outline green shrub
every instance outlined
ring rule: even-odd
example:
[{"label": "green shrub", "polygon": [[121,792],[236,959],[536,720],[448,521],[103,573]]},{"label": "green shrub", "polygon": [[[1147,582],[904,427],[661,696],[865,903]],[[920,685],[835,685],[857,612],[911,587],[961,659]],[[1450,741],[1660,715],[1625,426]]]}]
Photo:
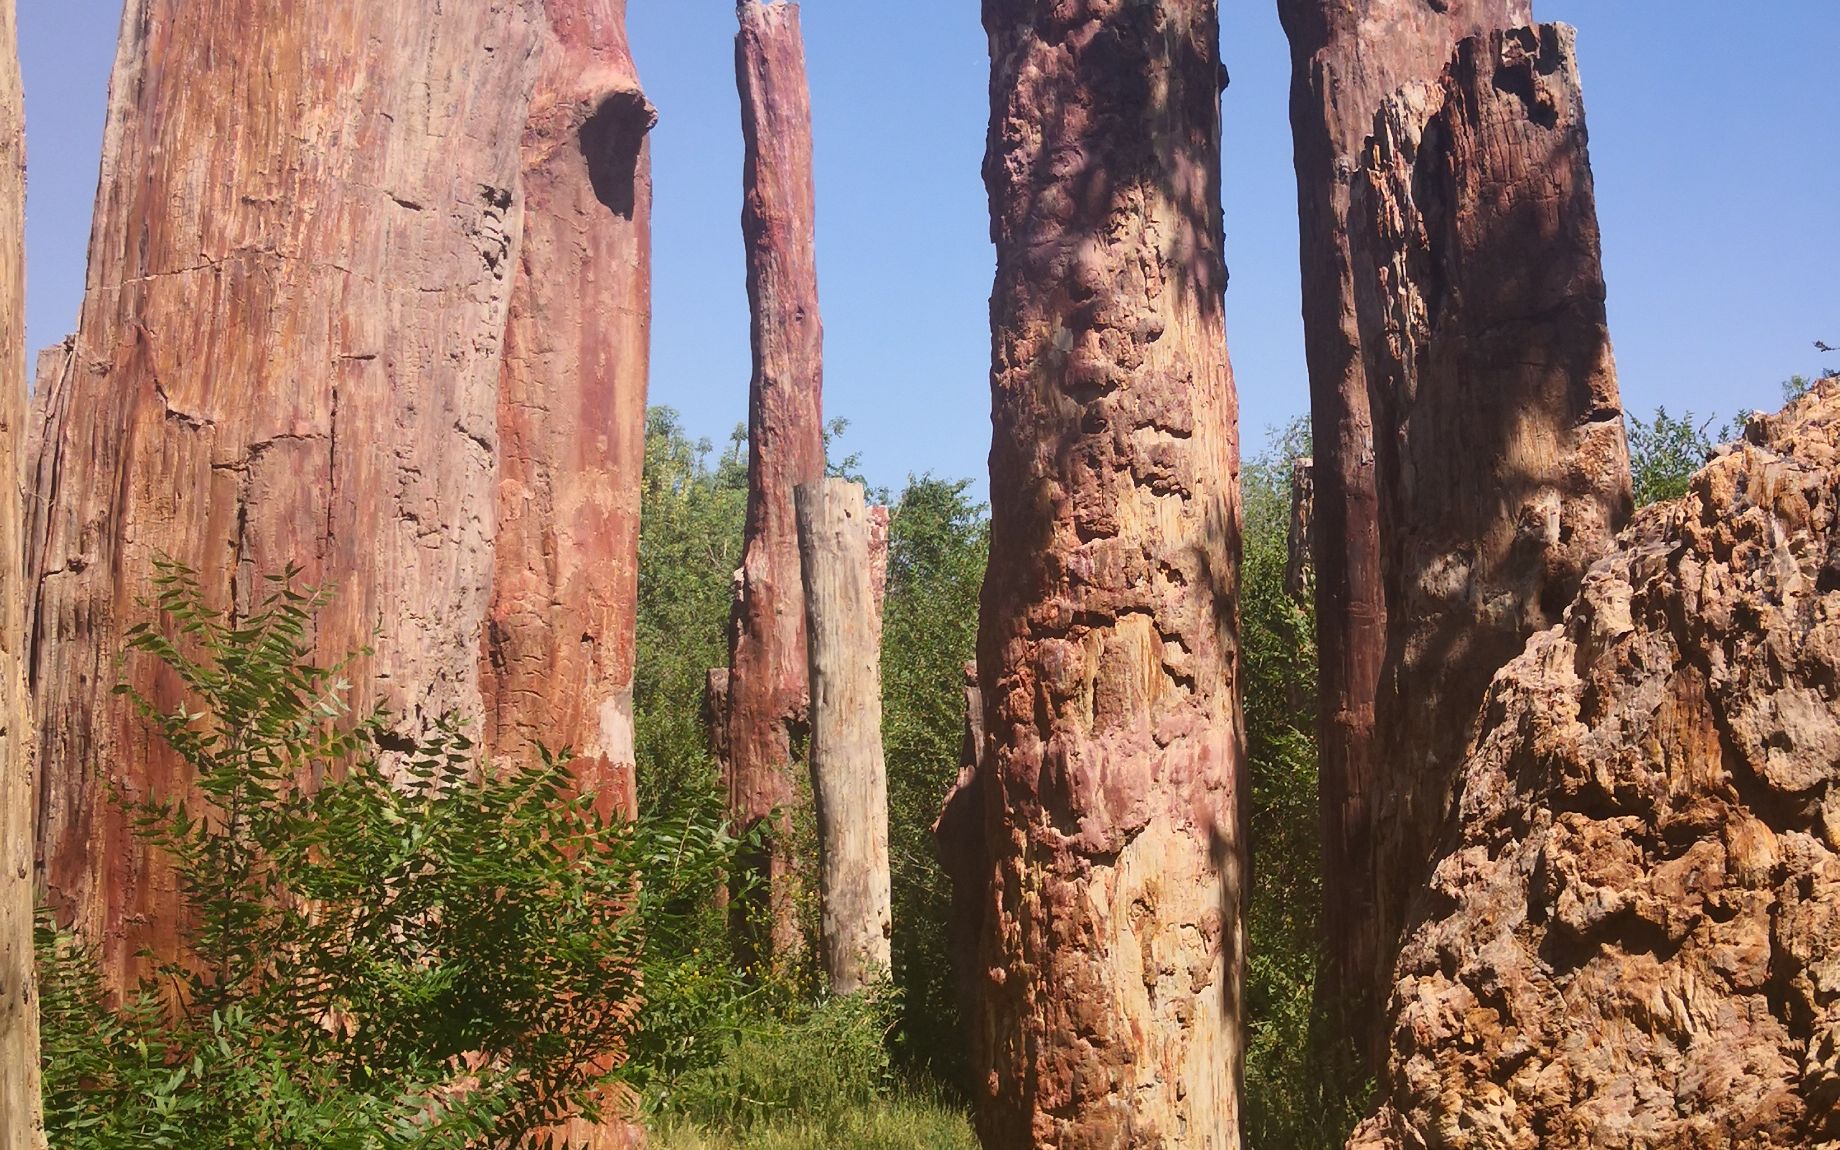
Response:
[{"label": "green shrub", "polygon": [[329,595],[298,587],[294,573],[272,580],[267,599],[246,619],[212,611],[190,573],[168,565],[159,574],[161,624],[132,631],[129,651],[160,662],[184,692],[170,709],[129,691],[141,715],[193,770],[194,792],[130,805],[139,835],[176,870],[186,933],[181,947],[117,1007],[107,1006],[91,958],[72,939],[41,930],[47,1109],[52,1142],[62,1150],[386,1148],[504,1150],[534,1145],[557,1118],[629,1103],[619,1075],[634,1026],[645,937],[673,937],[682,906],[704,896],[731,860],[736,845],[707,820],[602,821],[591,794],[577,794],[566,755],[485,768],[454,722],[440,723],[410,749],[386,752],[382,712],[352,721],[343,671],[311,662],[310,623]]}]

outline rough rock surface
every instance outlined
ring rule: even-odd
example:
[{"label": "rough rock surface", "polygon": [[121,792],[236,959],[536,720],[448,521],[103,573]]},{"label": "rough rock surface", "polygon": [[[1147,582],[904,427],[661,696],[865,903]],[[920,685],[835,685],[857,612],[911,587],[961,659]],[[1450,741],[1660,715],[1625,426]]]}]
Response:
[{"label": "rough rock surface", "polygon": [[[48,356],[32,525],[31,665],[44,784],[39,820],[44,875],[64,912],[98,947],[111,982],[133,981],[141,947],[170,951],[174,937],[172,876],[137,845],[108,793],[170,793],[187,785],[180,765],[111,694],[123,631],[140,620],[157,556],[186,562],[226,610],[248,607],[259,575],[299,563],[305,579],[340,589],[316,636],[325,659],[368,645],[376,653],[353,672],[358,706],[386,703],[406,736],[440,713],[489,714],[490,739],[515,754],[535,735],[617,761],[623,754],[619,708],[630,667],[630,590],[633,499],[606,485],[635,482],[644,365],[645,247],[644,105],[633,81],[615,0],[539,0],[441,6],[361,0],[346,19],[278,0],[196,6],[172,0],[131,0],[123,14],[81,325],[66,357]],[[173,684],[131,664],[138,687],[169,703]],[[566,636],[538,634],[532,611]]]},{"label": "rough rock surface", "polygon": [[1840,1142],[1840,726],[1840,384],[1825,383],[1781,415],[1754,421],[1743,440],[1698,475],[1684,500],[1645,510],[1586,581],[1563,626],[1540,634],[1496,677],[1428,896],[1399,963],[1383,1110],[1355,1138],[1355,1147],[1558,1148],[1814,1147]]},{"label": "rough rock surface", "polygon": [[1373,1033],[1378,1011],[1370,990],[1382,947],[1371,901],[1374,772],[1374,703],[1387,644],[1373,426],[1354,300],[1354,273],[1349,241],[1351,185],[1381,102],[1405,84],[1435,80],[1460,39],[1494,28],[1529,23],[1530,0],[1277,0],[1293,57],[1291,108],[1299,199],[1303,301],[1315,454],[1316,575],[1326,938],[1332,940],[1320,987],[1320,1002],[1342,1015],[1350,1032]]},{"label": "rough rock surface", "polygon": [[749,407],[749,492],[741,583],[731,626],[728,757],[731,817],[738,828],[753,828],[780,811],[765,859],[757,860],[765,901],[733,903],[745,951],[762,960],[794,955],[803,947],[796,913],[801,875],[789,849],[791,813],[801,794],[795,784],[795,749],[803,740],[808,692],[805,625],[794,501],[795,487],[823,478],[822,329],[818,304],[810,105],[798,5],[741,0],[736,54],[745,143],[743,230],[746,247],[754,364]]},{"label": "rough rock surface", "polygon": [[38,1014],[33,944],[34,904],[33,784],[30,751],[31,717],[25,682],[23,520],[18,482],[27,429],[24,267],[25,151],[23,99],[18,53],[14,0],[0,0],[0,475],[15,480],[0,485],[0,1150],[43,1150],[44,1138],[40,1101]]},{"label": "rough rock surface", "polygon": [[1572,29],[1550,25],[1496,32],[1463,41],[1437,83],[1407,86],[1384,103],[1353,195],[1351,241],[1355,261],[1357,310],[1373,419],[1388,645],[1375,705],[1374,861],[1369,875],[1382,945],[1373,996],[1383,1003],[1408,901],[1422,886],[1489,679],[1536,633],[1557,623],[1589,566],[1609,550],[1631,507],[1629,463],[1606,313],[1599,235]]},{"label": "rough rock surface", "polygon": [[630,810],[635,803],[632,711],[639,515],[650,327],[650,177],[647,135],[657,116],[640,88],[625,29],[625,0],[546,0],[547,33],[522,148],[523,236],[512,293],[498,398],[499,471],[494,591],[483,676],[487,708],[487,746],[497,756],[529,755],[535,744],[572,749],[583,786],[598,793],[603,811]]},{"label": "rough rock surface", "polygon": [[[1242,731],[1237,688],[1238,466],[1235,389],[1226,351],[1220,193],[1219,17],[1213,0],[985,0],[994,103],[986,167],[999,265],[993,300],[992,556],[983,596],[979,657],[985,748],[970,788],[955,795],[946,820],[978,827],[989,859],[969,894],[982,902],[971,1040],[978,1131],[988,1148],[1238,1147],[1243,949]],[[949,847],[964,831],[946,824],[939,837]]]}]

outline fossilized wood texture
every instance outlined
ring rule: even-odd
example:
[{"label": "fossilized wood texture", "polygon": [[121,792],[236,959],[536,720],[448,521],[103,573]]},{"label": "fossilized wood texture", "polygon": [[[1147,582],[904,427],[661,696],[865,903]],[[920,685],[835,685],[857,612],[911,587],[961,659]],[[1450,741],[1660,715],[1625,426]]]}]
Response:
[{"label": "fossilized wood texture", "polygon": [[[223,608],[241,611],[261,592],[255,577],[293,564],[340,591],[315,636],[322,658],[375,648],[353,673],[359,707],[385,703],[406,735],[443,713],[489,714],[489,741],[518,754],[532,736],[620,759],[618,705],[630,668],[629,605],[633,498],[613,486],[635,481],[644,360],[645,107],[633,84],[617,3],[529,0],[437,6],[360,0],[337,14],[271,0],[208,5],[132,0],[123,16],[80,332],[41,400],[45,423],[35,474],[30,675],[44,724],[38,740],[45,784],[39,812],[42,864],[58,905],[99,947],[110,982],[132,981],[141,947],[170,954],[176,937],[172,875],[138,848],[108,793],[171,794],[188,784],[181,767],[111,694],[123,632],[141,619],[156,556],[191,565]],[[134,663],[126,673],[163,705],[176,702],[174,682]],[[540,637],[526,616],[547,593],[546,623],[569,633]],[[498,551],[500,510],[511,523]]]},{"label": "fossilized wood texture", "polygon": [[23,515],[19,482],[27,430],[24,243],[25,175],[24,115],[14,0],[0,0],[0,473],[7,481],[0,484],[0,1150],[42,1150],[45,1144],[40,1099],[38,1005],[33,943],[35,897],[33,824],[34,790],[30,743],[32,727],[25,672]]},{"label": "fossilized wood texture", "polygon": [[1242,737],[1237,678],[1239,508],[1236,399],[1224,332],[1220,178],[1220,30],[1213,0],[1154,0],[1137,4],[988,0],[982,9],[991,44],[993,113],[986,167],[999,265],[993,297],[992,556],[983,596],[978,665],[985,720],[980,826],[990,862],[973,894],[984,902],[971,1051],[978,1130],[989,1148],[1237,1147],[1243,941]]},{"label": "fossilized wood texture", "polygon": [[650,168],[647,135],[657,116],[642,92],[626,36],[624,0],[544,0],[547,33],[522,147],[523,236],[514,278],[498,396],[499,473],[494,592],[483,671],[489,748],[499,756],[528,756],[537,744],[573,750],[581,785],[598,793],[603,814],[634,811],[633,697],[639,523],[650,327]]},{"label": "fossilized wood texture", "polygon": [[1376,703],[1377,778],[1374,894],[1383,948],[1374,996],[1384,1002],[1408,903],[1422,888],[1489,679],[1536,633],[1557,623],[1589,566],[1607,552],[1631,510],[1629,459],[1607,321],[1596,212],[1571,29],[1551,25],[1497,32],[1463,41],[1438,83],[1408,87],[1386,102],[1353,199],[1356,298],[1372,404],[1389,645]]},{"label": "fossilized wood texture", "polygon": [[822,424],[822,335],[817,292],[810,104],[798,5],[743,0],[738,9],[737,69],[745,143],[743,230],[746,248],[754,365],[749,404],[749,488],[742,581],[731,629],[729,720],[730,813],[738,828],[755,827],[779,812],[764,859],[757,860],[761,897],[734,902],[745,954],[759,961],[790,957],[803,948],[796,914],[800,873],[789,847],[792,811],[800,796],[794,780],[795,748],[803,742],[807,696],[806,641],[793,490],[824,475]]},{"label": "fossilized wood texture", "polygon": [[964,665],[964,727],[961,741],[960,772],[931,831],[936,855],[951,885],[951,910],[947,925],[947,949],[957,987],[962,1018],[970,1020],[978,1016],[979,956],[985,908],[989,889],[990,858],[983,781],[978,765],[984,746],[984,710],[975,661]]},{"label": "fossilized wood texture", "polygon": [[1359,1132],[1353,1146],[1479,1150],[1658,1150],[1831,1146],[1840,1132],[1840,736],[1840,562],[1840,385],[1828,383],[1781,415],[1752,422],[1745,439],[1696,476],[1684,500],[1644,510],[1588,578],[1562,626],[1540,633],[1492,683],[1451,833],[1443,840],[1428,900],[1399,963],[1390,1056],[1380,1113]]},{"label": "fossilized wood texture", "polygon": [[[824,479],[795,490],[808,636],[811,728],[810,769],[819,843],[820,917],[823,963],[831,993],[845,995],[862,991],[892,970],[892,916],[887,773],[883,750],[881,670],[882,584],[886,573],[886,510],[867,506],[862,485],[839,479]],[[883,558],[877,570],[878,539]]]},{"label": "fossilized wood texture", "polygon": [[1326,960],[1319,983],[1319,1002],[1350,1033],[1374,1034],[1379,1013],[1369,991],[1382,949],[1370,899],[1375,775],[1373,756],[1374,703],[1387,644],[1373,427],[1355,309],[1349,233],[1350,185],[1382,101],[1406,83],[1433,81],[1447,64],[1457,41],[1472,34],[1531,21],[1531,0],[1277,0],[1293,60],[1291,107],[1299,204],[1304,321],[1312,411],[1317,517],[1316,590],[1320,682],[1319,750],[1323,822]]}]

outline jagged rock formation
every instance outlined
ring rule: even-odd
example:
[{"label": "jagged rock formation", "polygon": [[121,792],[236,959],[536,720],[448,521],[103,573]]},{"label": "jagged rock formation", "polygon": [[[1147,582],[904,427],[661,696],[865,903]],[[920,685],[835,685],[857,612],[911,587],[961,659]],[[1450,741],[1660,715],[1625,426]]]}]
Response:
[{"label": "jagged rock formation", "polygon": [[1238,1147],[1243,941],[1242,734],[1236,676],[1239,516],[1235,388],[1226,352],[1219,168],[1221,67],[1217,10],[1212,0],[1152,0],[1137,4],[986,0],[994,102],[986,167],[999,265],[993,300],[992,556],[984,592],[978,659],[986,743],[973,779],[953,797],[939,840],[948,850],[971,830],[988,857],[967,895],[981,905],[971,1045],[978,1130],[986,1147]]},{"label": "jagged rock formation", "polygon": [[823,478],[822,330],[817,293],[811,115],[798,5],[740,0],[737,67],[745,142],[743,230],[746,247],[754,364],[749,407],[749,492],[741,583],[731,626],[728,759],[731,817],[738,828],[756,827],[780,811],[765,858],[755,861],[763,895],[732,903],[744,951],[759,961],[792,956],[803,947],[796,914],[800,874],[789,847],[791,812],[800,795],[794,777],[796,748],[803,742],[807,696],[806,642],[794,498],[795,487]]},{"label": "jagged rock formation", "polygon": [[811,728],[810,769],[818,835],[822,956],[829,989],[838,996],[858,993],[892,970],[892,905],[889,839],[888,783],[882,737],[881,641],[888,524],[886,509],[868,507],[861,484],[831,477],[797,488],[796,505],[808,636]]},{"label": "jagged rock formation", "polygon": [[1590,576],[1562,626],[1540,634],[1496,677],[1467,763],[1454,827],[1441,846],[1431,890],[1399,963],[1384,1105],[1353,1146],[1509,1150],[1829,1147],[1840,1131],[1840,705],[1832,692],[1840,671],[1840,385],[1825,383],[1781,415],[1752,422],[1745,439],[1696,476],[1685,499],[1645,510]]},{"label": "jagged rock formation", "polygon": [[[345,22],[281,0],[242,0],[204,7],[167,0],[131,0],[123,16],[81,329],[45,391],[33,530],[32,688],[45,722],[38,741],[45,782],[39,821],[44,872],[62,909],[98,947],[111,982],[135,979],[138,949],[171,950],[176,928],[171,875],[139,848],[108,793],[111,783],[132,797],[183,789],[183,768],[111,694],[123,631],[141,619],[154,559],[165,554],[190,565],[229,611],[249,605],[257,575],[299,563],[306,579],[340,588],[316,635],[327,659],[369,644],[376,652],[353,672],[360,706],[387,703],[405,735],[443,712],[490,713],[490,737],[511,754],[532,739],[584,745],[591,780],[626,757],[620,705],[631,662],[631,513],[644,374],[647,110],[633,80],[618,0],[540,0],[441,6],[363,0]],[[130,664],[139,688],[168,703],[172,684]]]},{"label": "jagged rock formation", "polygon": [[1357,309],[1373,423],[1389,648],[1376,697],[1373,895],[1382,949],[1374,996],[1383,1003],[1408,902],[1422,887],[1489,679],[1536,633],[1556,623],[1589,566],[1606,552],[1631,510],[1629,463],[1606,314],[1599,236],[1572,30],[1552,25],[1465,39],[1437,83],[1407,86],[1384,103],[1354,192],[1351,214]]},{"label": "jagged rock formation", "polygon": [[25,150],[23,101],[14,0],[0,0],[0,474],[10,481],[0,485],[0,1150],[42,1150],[45,1144],[40,1099],[38,1006],[33,943],[34,905],[33,781],[30,748],[32,724],[25,677],[23,516],[18,482],[27,432],[25,321]]},{"label": "jagged rock formation", "polygon": [[547,22],[539,73],[522,144],[523,235],[516,266],[498,395],[499,472],[494,591],[484,668],[488,745],[496,755],[528,755],[535,743],[574,750],[578,777],[599,794],[604,814],[635,807],[632,703],[638,575],[637,561],[650,331],[650,162],[647,135],[657,116],[642,92],[625,33],[625,0],[544,0]]},{"label": "jagged rock formation", "polygon": [[1379,788],[1374,760],[1374,704],[1387,645],[1373,423],[1354,301],[1354,268],[1349,243],[1351,184],[1382,101],[1408,83],[1433,81],[1446,65],[1458,40],[1484,31],[1531,22],[1531,0],[1277,0],[1293,57],[1291,108],[1298,182],[1304,317],[1312,411],[1317,549],[1315,569],[1320,681],[1319,729],[1325,882],[1324,928],[1329,947],[1319,987],[1321,1001],[1350,1033],[1373,1034],[1378,1010],[1370,991],[1382,948],[1368,881],[1373,861],[1373,799]]}]

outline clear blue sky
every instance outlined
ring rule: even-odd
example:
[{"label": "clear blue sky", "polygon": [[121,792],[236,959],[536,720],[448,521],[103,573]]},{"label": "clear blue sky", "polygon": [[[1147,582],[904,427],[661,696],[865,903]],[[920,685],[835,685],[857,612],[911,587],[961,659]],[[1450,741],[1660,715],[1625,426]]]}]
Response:
[{"label": "clear blue sky", "polygon": [[[1840,363],[1813,351],[1812,340],[1840,341],[1840,107],[1833,81],[1840,17],[1836,0],[1535,0],[1538,17],[1578,25],[1616,344],[1627,406],[1720,411],[1775,405],[1781,379]],[[871,0],[805,0],[818,156],[820,283],[828,338],[827,409],[852,421],[845,448],[861,452],[871,481],[896,486],[912,471],[981,477],[988,445],[987,310],[993,262],[979,171],[987,110],[987,62],[976,0],[916,4]],[[654,139],[657,212],[653,402],[678,407],[695,433],[720,441],[745,414],[748,333],[738,218],[741,147],[732,65],[733,6],[725,0],[631,0],[631,26],[641,73],[662,117]],[[1234,80],[1225,102],[1230,345],[1240,380],[1248,446],[1307,404],[1300,326],[1294,185],[1286,108],[1289,60],[1272,0],[1223,0],[1225,53]],[[51,343],[71,329],[79,305],[106,90],[121,0],[21,0],[20,25],[28,111],[29,340]]]}]

